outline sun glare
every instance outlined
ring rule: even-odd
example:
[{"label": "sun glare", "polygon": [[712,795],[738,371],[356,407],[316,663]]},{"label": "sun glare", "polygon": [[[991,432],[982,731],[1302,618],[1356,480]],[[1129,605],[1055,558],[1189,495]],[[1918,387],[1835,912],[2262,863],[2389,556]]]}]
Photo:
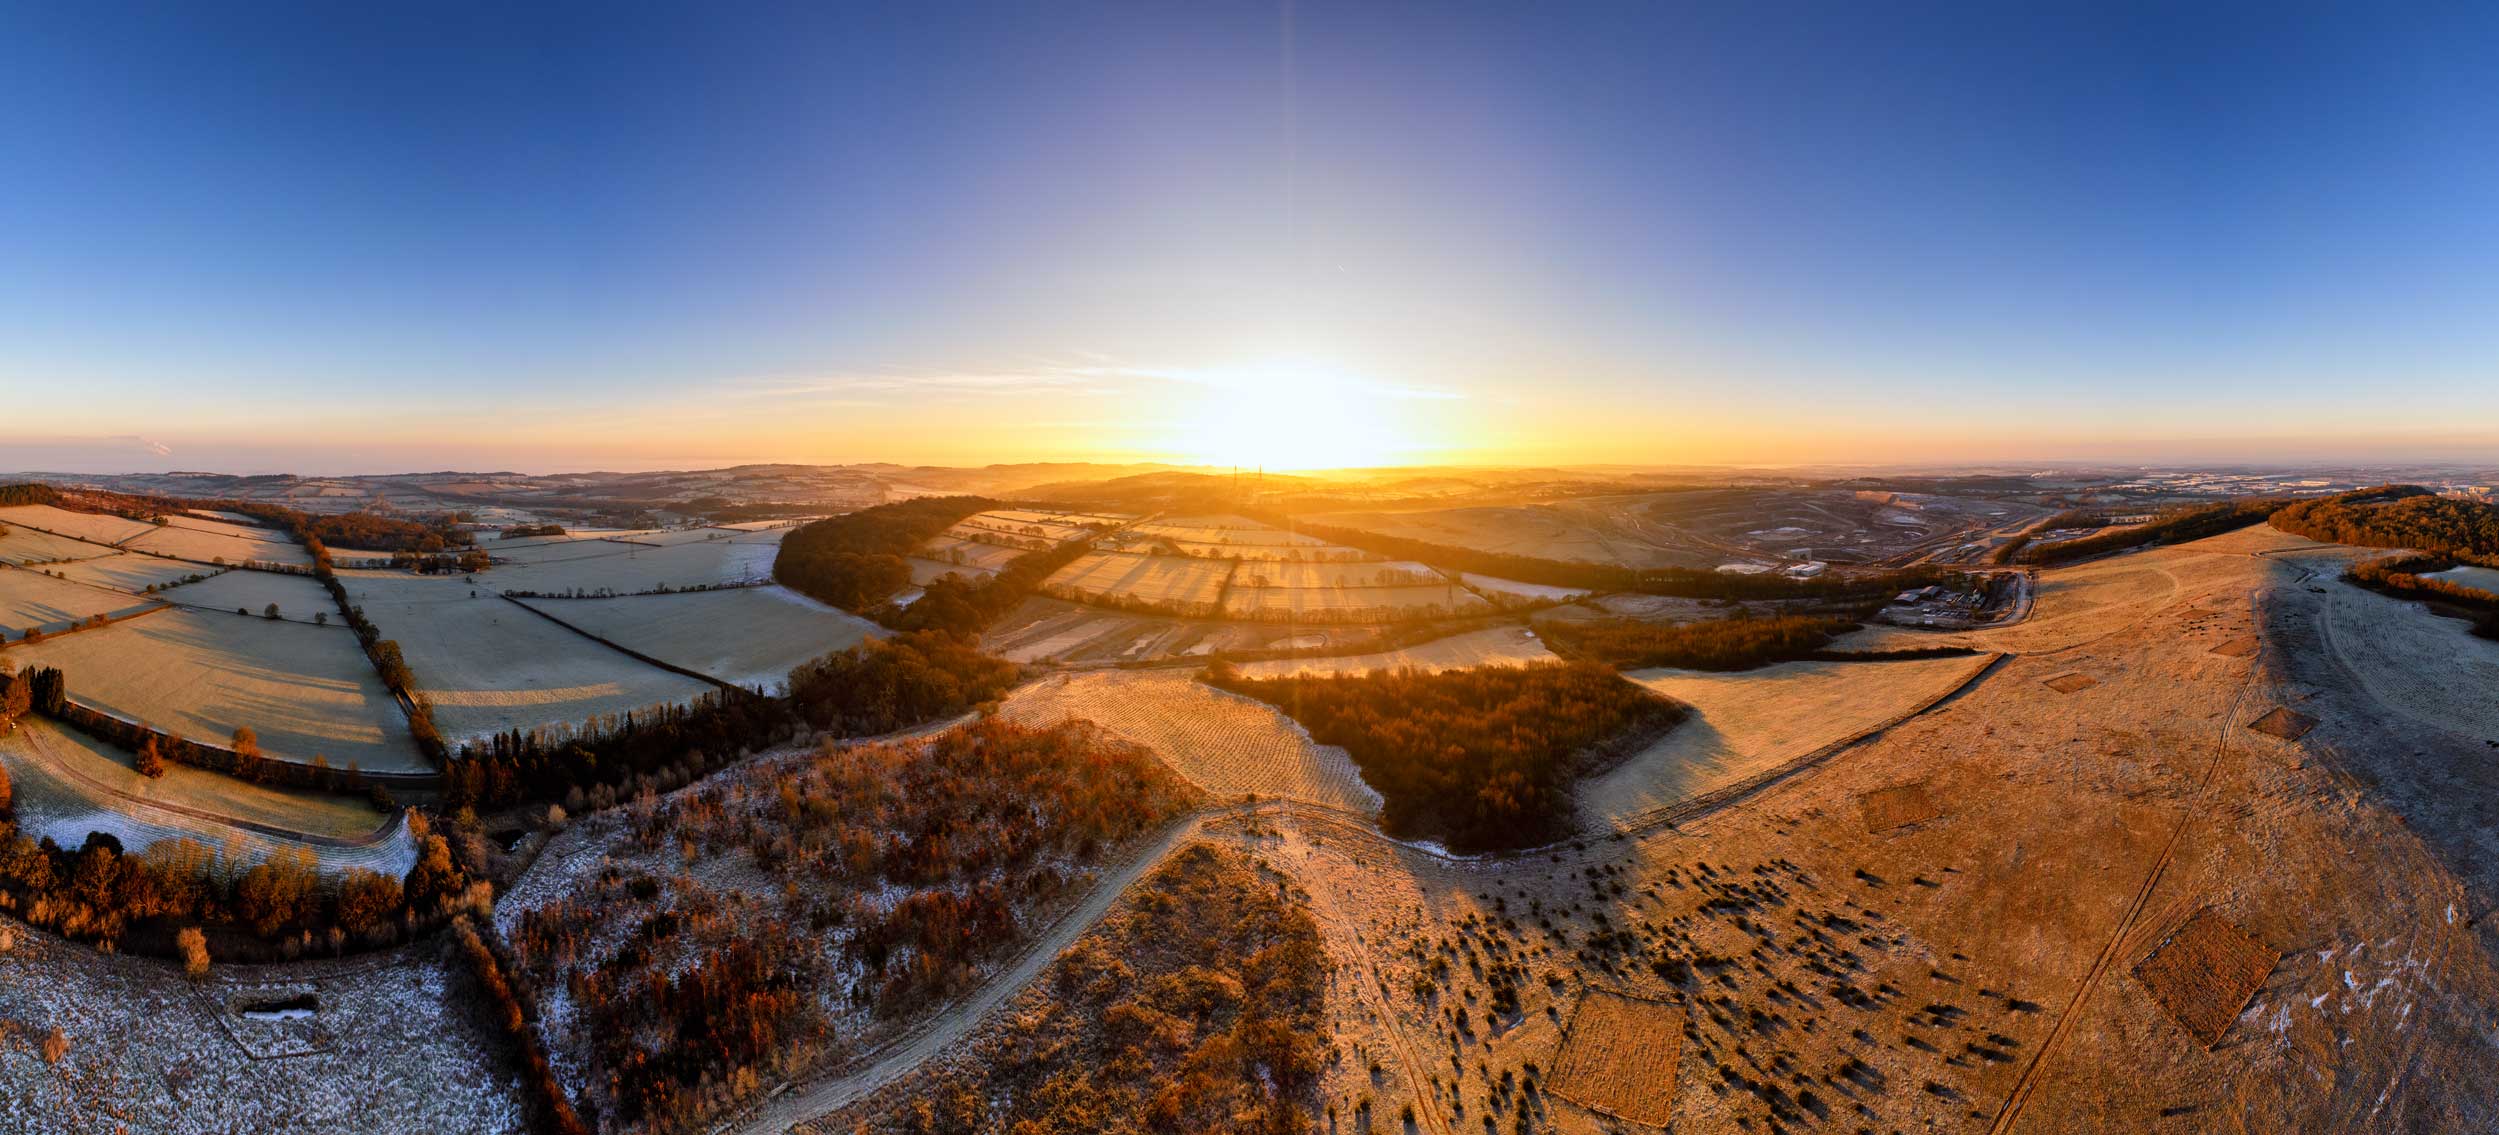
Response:
[{"label": "sun glare", "polygon": [[1206,376],[1202,396],[1179,424],[1169,449],[1191,463],[1275,469],[1316,469],[1389,465],[1412,448],[1398,398],[1360,377],[1324,365],[1292,362],[1263,364]]}]

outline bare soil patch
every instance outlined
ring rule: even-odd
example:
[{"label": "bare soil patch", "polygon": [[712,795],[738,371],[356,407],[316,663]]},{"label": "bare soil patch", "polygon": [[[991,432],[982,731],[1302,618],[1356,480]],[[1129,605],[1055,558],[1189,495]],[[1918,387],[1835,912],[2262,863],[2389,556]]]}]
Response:
[{"label": "bare soil patch", "polygon": [[2212,648],[2208,653],[2229,657],[2248,657],[2253,655],[2260,649],[2261,641],[2258,636],[2250,634],[2233,638]]},{"label": "bare soil patch", "polygon": [[1942,814],[1929,793],[1924,782],[1887,787],[1867,793],[1862,800],[1862,810],[1867,833],[1881,833],[1934,818]]},{"label": "bare soil patch", "polygon": [[2283,706],[2277,706],[2250,724],[2248,728],[2288,741],[2294,741],[2306,735],[2316,724],[2315,720]]},{"label": "bare soil patch", "polygon": [[2280,953],[2253,938],[2209,908],[2198,912],[2136,965],[2134,972],[2170,1017],[2208,1049],[2217,1044],[2278,963]]},{"label": "bare soil patch", "polygon": [[1664,1127],[1672,1117],[1684,1010],[1678,1005],[1592,989],[1573,1014],[1554,1067],[1550,1087],[1556,1095],[1596,1111],[1652,1126]]},{"label": "bare soil patch", "polygon": [[2075,693],[2099,685],[2098,680],[2088,675],[2077,673],[2066,673],[2047,679],[2042,683],[2061,693]]}]

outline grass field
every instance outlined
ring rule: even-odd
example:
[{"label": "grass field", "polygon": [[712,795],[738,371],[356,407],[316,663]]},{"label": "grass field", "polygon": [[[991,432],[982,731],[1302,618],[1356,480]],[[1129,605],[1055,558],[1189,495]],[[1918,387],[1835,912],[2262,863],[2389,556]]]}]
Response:
[{"label": "grass field", "polygon": [[0,525],[0,561],[23,565],[92,559],[112,555],[112,548],[97,545],[16,525]]},{"label": "grass field", "polygon": [[1235,587],[1303,588],[1375,588],[1448,585],[1450,581],[1429,566],[1409,561],[1381,561],[1353,563],[1260,561],[1245,562],[1235,577]]},{"label": "grass field", "polygon": [[986,579],[996,573],[979,568],[915,557],[906,557],[904,562],[910,566],[912,585],[923,587],[942,577],[954,575],[970,580]]},{"label": "grass field", "polygon": [[340,768],[353,762],[370,771],[431,772],[409,737],[403,713],[384,688],[348,630],[176,609],[33,644],[12,644],[6,655],[20,666],[57,666],[65,671],[71,698],[94,709],[221,746],[238,726],[254,728],[266,755],[304,763],[319,755]]},{"label": "grass field", "polygon": [[294,839],[270,832],[269,828],[337,840],[364,840],[396,820],[360,798],[270,788],[176,764],[161,778],[148,778],[132,770],[130,754],[51,721],[38,718],[21,721],[15,734],[0,739],[0,760],[7,762],[20,823],[35,837],[49,836],[64,847],[79,847],[90,830],[112,833],[134,855],[163,840],[191,839],[242,867],[289,847],[312,851],[327,872],[359,868],[399,875],[414,864],[414,844],[403,825],[365,847],[339,847]]},{"label": "grass field", "polygon": [[585,592],[605,590],[621,594],[649,591],[661,587],[683,588],[770,579],[780,531],[755,536],[688,542],[662,548],[610,541],[577,541],[522,550],[517,554],[524,562],[494,568],[478,577],[482,584],[501,590],[559,594],[578,589]]},{"label": "grass field", "polygon": [[117,553],[60,565],[49,565],[42,569],[70,580],[135,593],[144,592],[147,587],[173,584],[196,575],[212,575],[225,570],[134,553]]},{"label": "grass field", "polygon": [[1365,785],[1343,749],[1315,744],[1294,722],[1262,703],[1213,689],[1182,672],[1097,672],[1060,675],[1017,692],[1000,709],[1009,719],[1047,725],[1071,718],[1089,720],[1121,737],[1151,749],[1182,776],[1218,798],[1231,799],[1247,794],[1298,799],[1368,814],[1376,814],[1380,798]]},{"label": "grass field", "polygon": [[1398,587],[1241,587],[1237,582],[1224,596],[1223,610],[1228,616],[1274,620],[1292,617],[1330,618],[1341,621],[1388,620],[1426,616],[1454,616],[1490,612],[1492,605],[1477,594],[1453,583]]},{"label": "grass field", "polygon": [[1600,826],[1734,783],[1874,726],[1958,685],[1987,661],[1982,656],[1886,662],[1795,662],[1734,674],[1655,669],[1629,672],[1626,676],[1651,689],[1694,706],[1696,714],[1655,745],[1605,775],[1582,783],[1579,792],[1583,820]]},{"label": "grass field", "polygon": [[706,592],[602,599],[524,601],[558,619],[641,653],[731,683],[770,690],[786,680],[789,671],[801,663],[850,646],[876,632],[875,624],[776,586]]},{"label": "grass field", "polygon": [[1303,674],[1315,675],[1358,674],[1378,670],[1416,669],[1429,672],[1485,666],[1547,664],[1561,661],[1530,630],[1512,625],[1473,631],[1394,650],[1328,657],[1270,660],[1238,664],[1235,669],[1246,678],[1267,679]]},{"label": "grass field", "polygon": [[190,520],[168,525],[125,541],[124,548],[201,563],[226,563],[262,562],[289,565],[310,565],[311,559],[303,547],[274,532],[219,524],[216,531],[204,527],[215,522]]},{"label": "grass field", "polygon": [[921,545],[913,554],[918,558],[965,567],[986,573],[1000,569],[1026,553],[1027,549],[940,535]]},{"label": "grass field", "polygon": [[1233,566],[1229,561],[1094,552],[1082,557],[1045,580],[1042,586],[1046,592],[1079,599],[1107,597],[1134,600],[1183,611],[1214,612],[1225,581]]},{"label": "grass field", "polygon": [[155,530],[156,526],[146,522],[111,515],[75,512],[47,505],[0,506],[0,524],[20,525],[72,538],[107,544],[115,544]]},{"label": "grass field", "polygon": [[428,577],[389,572],[339,572],[351,596],[386,639],[397,640],[422,692],[434,703],[437,726],[451,744],[505,730],[569,723],[664,702],[681,702],[713,687],[696,679],[652,667],[566,629],[458,577]]},{"label": "grass field", "polygon": [[14,640],[30,629],[39,628],[48,633],[62,630],[96,614],[119,616],[155,605],[151,600],[94,585],[53,578],[39,568],[0,568],[0,632]]},{"label": "grass field", "polygon": [[257,618],[273,603],[279,607],[282,619],[311,622],[317,614],[326,615],[331,624],[341,623],[341,614],[328,590],[310,576],[233,569],[199,582],[168,588],[158,594],[170,602],[224,611],[243,608]]}]

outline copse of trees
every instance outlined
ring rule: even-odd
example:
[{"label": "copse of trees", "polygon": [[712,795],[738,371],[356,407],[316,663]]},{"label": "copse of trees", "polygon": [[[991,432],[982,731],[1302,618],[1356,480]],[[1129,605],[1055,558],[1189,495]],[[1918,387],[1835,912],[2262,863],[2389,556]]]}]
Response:
[{"label": "copse of trees", "polygon": [[2279,512],[2288,502],[2283,498],[2259,498],[2186,506],[2162,512],[2145,524],[2107,529],[2086,537],[2050,543],[2029,542],[2012,558],[2019,563],[2045,566],[2070,562],[2112,552],[2193,541],[2261,523]]},{"label": "copse of trees", "polygon": [[2420,486],[2387,485],[2291,504],[2273,516],[2273,524],[2282,531],[2320,541],[2367,547],[2403,548],[2485,566],[2499,566],[2499,506],[2479,501],[2439,496]]},{"label": "copse of trees", "polygon": [[1525,848],[1564,839],[1571,831],[1571,786],[1577,778],[1633,751],[1688,717],[1689,708],[1624,680],[1608,668],[1589,662],[1440,672],[1376,671],[1368,674],[1247,679],[1220,661],[1205,673],[1207,683],[1272,704],[1306,727],[1316,741],[1344,747],[1383,800],[1382,827],[1400,838],[1440,838],[1455,852]]},{"label": "copse of trees", "polygon": [[160,841],[139,854],[127,854],[114,836],[93,832],[79,849],[61,849],[49,839],[32,840],[6,815],[0,815],[0,899],[27,922],[70,939],[170,957],[180,956],[181,930],[204,928],[221,935],[220,955],[231,960],[275,960],[389,945],[430,929],[460,910],[483,909],[488,900],[453,863],[447,842],[411,817],[419,850],[417,864],[401,879],[355,868],[325,881],[308,849],[284,849],[259,862],[237,861],[186,837]]},{"label": "copse of trees", "polygon": [[33,482],[0,484],[0,507],[27,505],[58,505],[62,499],[60,493],[50,485]]},{"label": "copse of trees", "polygon": [[995,502],[973,496],[919,498],[889,503],[806,524],[790,532],[778,546],[773,575],[783,585],[852,613],[867,613],[910,582],[910,569],[904,559],[913,549],[967,517],[995,506]]},{"label": "copse of trees", "polygon": [[968,636],[977,634],[1037,589],[1042,581],[1090,551],[1090,539],[1079,539],[1023,554],[986,579],[970,580],[958,575],[941,577],[924,587],[922,597],[906,607],[884,606],[874,613],[883,624],[902,630],[946,631]]},{"label": "copse of trees", "polygon": [[883,733],[962,713],[1003,693],[1020,675],[1017,666],[980,652],[968,640],[938,632],[915,632],[870,640],[801,665],[792,672],[787,698],[716,690],[686,704],[656,706],[568,727],[507,732],[464,747],[445,769],[447,802],[452,806],[501,807],[528,802],[560,802],[571,813],[606,806],[648,784],[660,788],[679,786],[748,751],[777,743],[808,727],[848,736]]}]

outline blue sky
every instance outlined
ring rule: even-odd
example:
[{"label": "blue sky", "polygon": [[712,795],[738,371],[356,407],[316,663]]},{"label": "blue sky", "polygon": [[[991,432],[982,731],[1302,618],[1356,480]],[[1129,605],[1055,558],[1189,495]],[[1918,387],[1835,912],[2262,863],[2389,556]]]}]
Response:
[{"label": "blue sky", "polygon": [[450,466],[542,469],[794,461],[1196,457],[1274,457],[1633,462],[2499,455],[2499,72],[2492,10],[2245,5],[1051,4],[894,6],[25,5],[0,7],[0,388],[0,467],[363,470]]}]

